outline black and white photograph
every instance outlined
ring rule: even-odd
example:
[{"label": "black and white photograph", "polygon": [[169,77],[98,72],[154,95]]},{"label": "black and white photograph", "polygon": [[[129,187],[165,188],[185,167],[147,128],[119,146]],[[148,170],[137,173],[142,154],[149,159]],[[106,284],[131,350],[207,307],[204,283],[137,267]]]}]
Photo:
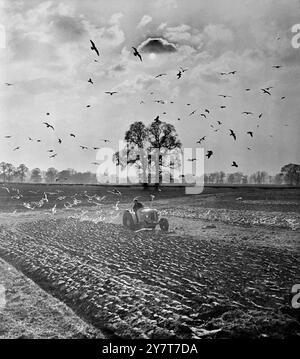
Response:
[{"label": "black and white photograph", "polygon": [[[300,75],[300,0],[0,0],[0,339],[33,339],[96,339],[99,344],[98,355],[129,357],[171,354],[199,355],[202,343],[223,339],[238,342],[242,339],[299,339],[300,335]],[[120,340],[128,341],[128,346],[118,344]]]}]

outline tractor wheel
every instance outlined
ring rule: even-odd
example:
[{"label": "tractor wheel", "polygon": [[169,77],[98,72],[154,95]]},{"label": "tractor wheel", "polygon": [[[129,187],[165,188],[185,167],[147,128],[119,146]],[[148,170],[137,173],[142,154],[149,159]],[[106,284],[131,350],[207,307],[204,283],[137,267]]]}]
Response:
[{"label": "tractor wheel", "polygon": [[134,230],[135,227],[134,222],[132,218],[131,212],[127,211],[123,214],[123,225],[127,228],[132,229],[130,230]]},{"label": "tractor wheel", "polygon": [[160,229],[165,232],[167,232],[169,229],[169,224],[167,219],[165,218],[161,218],[159,222]]}]

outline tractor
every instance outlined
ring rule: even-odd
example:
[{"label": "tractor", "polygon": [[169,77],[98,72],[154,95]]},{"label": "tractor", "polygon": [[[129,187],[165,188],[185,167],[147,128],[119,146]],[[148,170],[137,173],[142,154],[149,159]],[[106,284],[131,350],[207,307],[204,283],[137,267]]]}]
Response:
[{"label": "tractor", "polygon": [[132,209],[126,210],[123,215],[123,225],[127,228],[132,230],[136,230],[146,228],[154,230],[158,224],[162,232],[168,232],[169,226],[168,220],[165,218],[160,218],[158,210],[151,208],[139,208],[136,212]]}]

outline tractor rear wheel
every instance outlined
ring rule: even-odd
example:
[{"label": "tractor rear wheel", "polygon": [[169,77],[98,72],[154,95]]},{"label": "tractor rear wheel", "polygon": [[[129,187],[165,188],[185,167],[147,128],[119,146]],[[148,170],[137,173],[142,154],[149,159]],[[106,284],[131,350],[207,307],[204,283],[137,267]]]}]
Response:
[{"label": "tractor rear wheel", "polygon": [[123,214],[123,225],[127,228],[133,230],[134,230],[135,227],[134,222],[132,218],[131,212],[127,211]]},{"label": "tractor rear wheel", "polygon": [[169,229],[169,223],[167,219],[165,218],[161,218],[159,222],[160,229],[165,232],[167,232]]}]

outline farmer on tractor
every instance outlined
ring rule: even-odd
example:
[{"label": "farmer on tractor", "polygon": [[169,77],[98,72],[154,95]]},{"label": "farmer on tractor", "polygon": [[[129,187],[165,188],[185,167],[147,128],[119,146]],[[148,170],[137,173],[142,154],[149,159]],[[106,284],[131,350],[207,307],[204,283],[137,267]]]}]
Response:
[{"label": "farmer on tractor", "polygon": [[138,217],[137,212],[139,209],[144,208],[144,205],[140,202],[138,201],[138,197],[136,197],[135,199],[134,197],[133,203],[134,201],[133,210],[135,213],[137,219],[138,221]]}]

